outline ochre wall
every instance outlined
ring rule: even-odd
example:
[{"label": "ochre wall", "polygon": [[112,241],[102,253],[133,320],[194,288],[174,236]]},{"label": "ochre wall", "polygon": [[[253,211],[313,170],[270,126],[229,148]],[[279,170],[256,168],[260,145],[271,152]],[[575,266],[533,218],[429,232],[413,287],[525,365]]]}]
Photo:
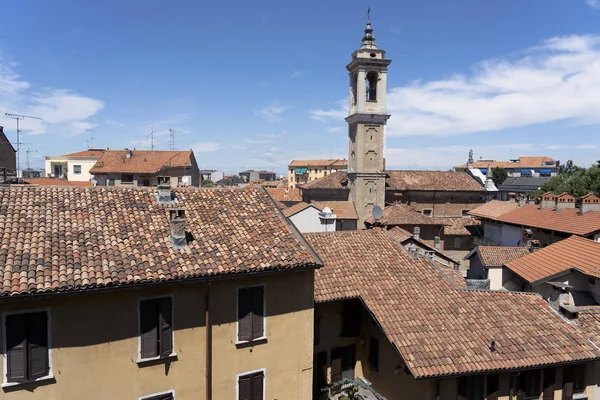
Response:
[{"label": "ochre wall", "polygon": [[[174,389],[177,400],[205,399],[206,342],[205,309],[206,284],[178,284],[92,294],[60,295],[38,300],[6,302],[0,304],[2,311],[23,310],[49,306],[51,313],[52,368],[55,380],[23,384],[0,391],[0,399],[88,400],[123,399],[137,399],[141,396]],[[313,271],[283,272],[243,279],[217,281],[210,285],[210,296],[213,345],[213,399],[235,399],[236,374],[266,368],[266,398],[310,400],[312,387]],[[170,295],[174,295],[174,350],[178,357],[168,362],[162,361],[138,366],[138,298]],[[266,297],[266,341],[251,347],[236,347],[237,287],[264,282]]]}]

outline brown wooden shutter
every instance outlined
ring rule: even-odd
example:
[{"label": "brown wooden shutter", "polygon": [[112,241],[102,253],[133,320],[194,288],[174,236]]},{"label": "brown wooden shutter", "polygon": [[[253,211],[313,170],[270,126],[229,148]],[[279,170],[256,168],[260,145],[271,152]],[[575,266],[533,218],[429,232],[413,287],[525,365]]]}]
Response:
[{"label": "brown wooden shutter", "polygon": [[262,372],[255,374],[253,377],[253,396],[252,400],[263,400],[263,392],[264,378],[264,374]]},{"label": "brown wooden shutter", "polygon": [[563,386],[562,397],[563,400],[572,400],[573,398],[573,393],[574,383],[572,382],[565,382]]},{"label": "brown wooden shutter", "polygon": [[341,358],[332,358],[331,365],[331,378],[333,384],[342,380],[342,363]]},{"label": "brown wooden shutter", "polygon": [[554,400],[555,370],[554,368],[548,368],[544,370],[543,377],[543,400]]},{"label": "brown wooden shutter", "polygon": [[158,341],[158,303],[153,300],[140,301],[140,342],[141,346],[140,355],[141,359],[152,358],[158,356],[158,349],[157,345]]},{"label": "brown wooden shutter", "polygon": [[49,371],[48,346],[47,324],[48,322],[46,311],[27,314],[27,328],[28,332],[27,336],[28,354],[29,380],[34,380],[48,375]]},{"label": "brown wooden shutter", "polygon": [[172,337],[173,339],[172,322],[172,302],[170,297],[168,298],[163,298],[159,300],[160,308],[160,357],[168,357],[173,351],[173,344]]},{"label": "brown wooden shutter", "polygon": [[239,378],[238,387],[238,400],[252,400],[251,396],[251,392],[252,378],[249,376],[243,376]]},{"label": "brown wooden shutter", "polygon": [[250,341],[252,338],[252,294],[249,288],[245,288],[243,289],[239,289],[238,294],[238,341]]},{"label": "brown wooden shutter", "polygon": [[26,356],[27,314],[6,315],[6,329],[7,363],[7,369],[6,373],[8,382],[23,382],[27,380]]},{"label": "brown wooden shutter", "polygon": [[256,339],[262,337],[264,334],[264,288],[261,286],[257,287],[253,287],[252,290],[252,339]]}]

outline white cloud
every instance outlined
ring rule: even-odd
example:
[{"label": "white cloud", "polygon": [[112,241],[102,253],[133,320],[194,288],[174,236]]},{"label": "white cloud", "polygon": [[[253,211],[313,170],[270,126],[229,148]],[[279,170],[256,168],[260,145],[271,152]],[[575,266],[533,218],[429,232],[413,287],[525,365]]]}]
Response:
[{"label": "white cloud", "polygon": [[0,110],[4,111],[0,116],[0,125],[11,126],[15,122],[3,114],[6,112],[16,113],[38,117],[43,120],[25,119],[21,121],[20,126],[25,133],[34,134],[42,134],[49,130],[66,134],[79,134],[95,126],[86,120],[100,111],[104,106],[103,101],[80,95],[69,90],[48,88],[32,92],[30,83],[24,80],[14,71],[18,64],[8,61],[0,53]]},{"label": "white cloud", "polygon": [[114,120],[108,119],[103,120],[108,124],[121,127],[125,127],[125,124],[119,122]]},{"label": "white cloud", "polygon": [[256,115],[270,122],[274,122],[282,120],[282,115],[288,108],[284,106],[275,105],[271,105],[273,106],[268,106],[256,111],[255,110]]},{"label": "white cloud", "polygon": [[586,0],[586,4],[593,8],[600,9],[600,1],[598,0]]},{"label": "white cloud", "polygon": [[244,150],[248,149],[248,147],[244,145],[231,145],[231,149],[234,150]]},{"label": "white cloud", "polygon": [[294,69],[290,77],[290,79],[296,79],[307,75],[308,73],[308,71],[300,70],[296,70]]},{"label": "white cloud", "polygon": [[348,128],[342,127],[332,127],[328,129],[329,134],[330,133],[335,133],[344,131],[344,130]]},{"label": "white cloud", "polygon": [[[475,66],[470,74],[455,74],[444,80],[430,81],[417,81],[407,86],[391,88],[388,94],[388,111],[393,117],[389,120],[387,133],[391,136],[429,135],[440,136],[451,136],[476,132],[491,131],[561,120],[572,120],[580,124],[600,123],[600,36],[584,36],[574,35],[548,39],[542,45],[527,49],[516,59],[486,60]],[[321,121],[340,120],[346,115],[345,108],[341,107],[331,110],[313,110],[310,117]]]},{"label": "white cloud", "polygon": [[191,149],[196,153],[208,152],[212,152],[220,149],[223,148],[222,144],[214,142],[200,142],[190,145]]}]

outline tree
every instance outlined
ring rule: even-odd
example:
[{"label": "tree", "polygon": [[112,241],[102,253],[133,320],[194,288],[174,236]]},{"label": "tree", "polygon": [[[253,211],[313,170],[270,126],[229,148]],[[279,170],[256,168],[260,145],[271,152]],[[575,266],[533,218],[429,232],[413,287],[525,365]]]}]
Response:
[{"label": "tree", "polygon": [[577,171],[582,169],[582,168],[574,164],[573,160],[568,160],[565,164],[561,165],[559,165],[559,174],[564,174],[568,176],[574,175],[573,174]]},{"label": "tree", "polygon": [[208,179],[203,179],[201,185],[203,187],[211,187],[215,186],[214,182],[212,180]]},{"label": "tree", "polygon": [[541,189],[544,192],[551,191],[557,194],[566,192],[575,197],[580,197],[588,193],[592,192],[600,196],[600,166],[594,165],[587,169],[575,166],[571,162],[571,173],[566,172],[557,176],[551,178],[545,182]]},{"label": "tree", "polygon": [[492,172],[492,179],[494,183],[497,187],[503,183],[508,177],[508,173],[507,172],[504,168],[501,168],[497,167],[499,168],[494,168]]}]

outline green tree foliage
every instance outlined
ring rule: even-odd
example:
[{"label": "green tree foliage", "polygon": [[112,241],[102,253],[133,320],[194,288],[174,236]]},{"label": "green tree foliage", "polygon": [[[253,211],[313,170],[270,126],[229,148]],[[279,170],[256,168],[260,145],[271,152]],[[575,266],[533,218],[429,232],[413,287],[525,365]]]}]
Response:
[{"label": "green tree foliage", "polygon": [[492,179],[494,183],[497,187],[503,183],[508,177],[508,175],[507,171],[503,168],[494,168],[492,172]]},{"label": "green tree foliage", "polygon": [[561,165],[559,165],[559,174],[564,175],[570,176],[574,174],[577,171],[581,170],[583,168],[574,164],[573,160],[568,160],[565,164]]},{"label": "green tree foliage", "polygon": [[575,165],[571,162],[570,171],[551,178],[541,188],[542,192],[552,191],[556,194],[566,192],[576,197],[582,196],[588,193],[592,192],[600,196],[600,166],[594,165],[589,168],[582,168]]},{"label": "green tree foliage", "polygon": [[214,182],[212,180],[208,179],[204,179],[202,182],[201,186],[204,187],[211,187],[215,186]]}]

